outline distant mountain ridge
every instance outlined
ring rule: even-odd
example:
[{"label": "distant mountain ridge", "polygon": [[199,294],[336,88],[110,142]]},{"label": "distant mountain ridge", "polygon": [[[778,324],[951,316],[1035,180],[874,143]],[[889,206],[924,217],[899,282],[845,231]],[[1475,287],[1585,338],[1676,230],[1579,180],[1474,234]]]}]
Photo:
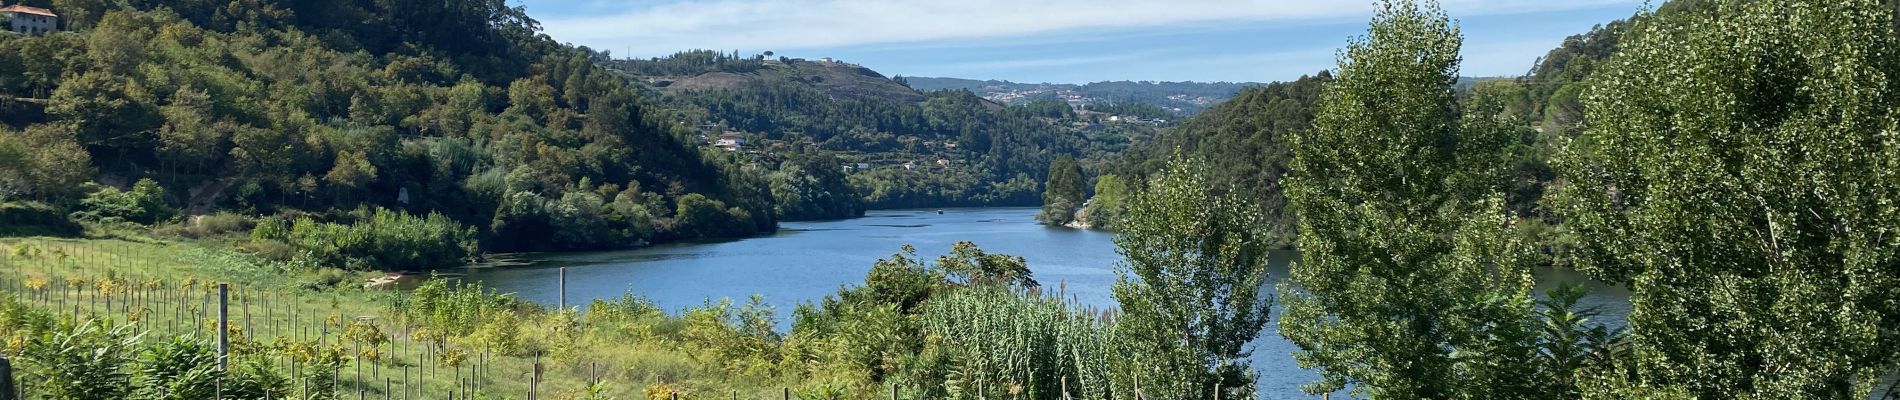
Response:
[{"label": "distant mountain ridge", "polygon": [[1155,105],[1185,116],[1196,114],[1232,97],[1243,88],[1265,84],[1249,82],[1166,82],[1144,81],[1107,81],[1082,84],[1024,83],[999,80],[981,80],[940,77],[902,77],[911,87],[921,91],[956,90],[968,90],[984,98],[1007,104],[1024,104],[1040,100],[1060,100],[1075,104],[1120,103],[1138,103]]}]

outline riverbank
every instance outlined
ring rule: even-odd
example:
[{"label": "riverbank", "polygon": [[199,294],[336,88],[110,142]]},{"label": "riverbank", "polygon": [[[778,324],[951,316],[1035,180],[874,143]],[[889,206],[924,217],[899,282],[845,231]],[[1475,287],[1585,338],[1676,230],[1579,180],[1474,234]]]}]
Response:
[{"label": "riverbank", "polygon": [[[334,370],[334,389],[345,398],[360,390],[368,395],[445,397],[447,393],[519,396],[532,390],[552,398],[647,398],[652,392],[729,393],[763,397],[797,385],[730,375],[703,367],[689,352],[678,328],[686,324],[684,317],[657,313],[638,323],[606,324],[509,296],[470,290],[446,290],[438,284],[433,300],[415,292],[364,289],[361,282],[380,273],[344,273],[303,269],[265,262],[233,250],[235,238],[196,240],[119,237],[79,239],[51,238],[0,238],[0,301],[24,307],[0,307],[0,321],[34,320],[33,315],[79,321],[100,320],[139,334],[147,343],[180,336],[203,341],[215,337],[217,284],[229,287],[232,338],[236,357],[259,360],[288,383],[282,397],[333,390],[306,381],[314,370]],[[0,343],[26,343],[42,333],[28,325],[9,323],[0,325]],[[0,346],[24,377],[48,371],[20,357],[28,346]],[[619,327],[639,326],[653,334],[630,342]],[[450,298],[502,307],[467,307],[444,304]]]}]

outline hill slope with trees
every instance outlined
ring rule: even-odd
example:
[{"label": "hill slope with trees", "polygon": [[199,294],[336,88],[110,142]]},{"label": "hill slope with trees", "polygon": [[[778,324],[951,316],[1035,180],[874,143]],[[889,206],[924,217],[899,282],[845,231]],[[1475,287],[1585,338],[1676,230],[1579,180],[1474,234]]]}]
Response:
[{"label": "hill slope with trees", "polygon": [[438,214],[477,231],[484,249],[501,251],[607,248],[668,239],[744,235],[774,227],[776,218],[765,181],[743,175],[738,165],[700,154],[685,130],[618,76],[597,65],[607,57],[588,49],[564,46],[539,33],[538,23],[502,0],[443,2],[365,0],[321,3],[277,0],[95,2],[62,0],[27,4],[52,7],[65,17],[67,31],[41,36],[0,34],[0,99],[0,151],[20,154],[0,163],[0,201],[37,201],[72,211],[88,211],[86,198],[99,192],[89,182],[122,187],[147,180],[160,189],[155,206],[196,214],[226,210],[252,214],[282,214],[348,223],[374,213],[351,210],[392,209],[415,214]]},{"label": "hill slope with trees", "polygon": [[1079,112],[1064,102],[1045,101],[1014,105],[998,104],[962,90],[922,92],[910,88],[903,79],[891,79],[863,67],[838,61],[772,58],[764,54],[749,57],[705,51],[691,51],[660,58],[612,61],[609,66],[645,88],[701,132],[709,142],[723,135],[736,135],[744,143],[730,156],[762,171],[784,171],[784,160],[815,157],[836,160],[834,169],[845,172],[849,188],[829,188],[834,192],[850,191],[868,208],[904,208],[966,206],[1031,206],[1040,204],[1041,183],[1047,178],[1048,165],[1056,158],[1105,159],[1155,131],[1154,125],[1107,123],[1103,114]]}]

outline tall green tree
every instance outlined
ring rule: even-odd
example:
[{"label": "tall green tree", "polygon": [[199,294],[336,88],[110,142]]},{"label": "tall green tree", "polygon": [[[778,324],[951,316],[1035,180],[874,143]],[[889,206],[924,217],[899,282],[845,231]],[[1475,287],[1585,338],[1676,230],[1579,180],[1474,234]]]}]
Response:
[{"label": "tall green tree", "polygon": [[1083,212],[1087,223],[1094,229],[1113,229],[1124,216],[1127,203],[1131,195],[1127,183],[1117,175],[1103,175],[1098,177],[1095,185],[1096,193],[1088,203]]},{"label": "tall green tree", "polygon": [[1299,217],[1301,260],[1291,267],[1291,279],[1280,287],[1288,306],[1280,332],[1301,348],[1293,355],[1302,367],[1318,369],[1323,379],[1304,388],[1312,393],[1333,392],[1351,384],[1356,395],[1371,398],[1416,399],[1471,398],[1541,398],[1535,390],[1538,369],[1526,364],[1536,352],[1528,250],[1514,235],[1503,196],[1511,134],[1503,127],[1504,101],[1473,102],[1484,109],[1462,110],[1452,88],[1458,76],[1462,35],[1435,3],[1399,0],[1383,2],[1365,35],[1352,40],[1341,54],[1336,79],[1324,89],[1313,130],[1293,130],[1287,195]]},{"label": "tall green tree", "polygon": [[1138,388],[1151,399],[1252,399],[1255,374],[1248,363],[1246,344],[1256,338],[1268,320],[1272,299],[1265,289],[1271,238],[1257,209],[1235,194],[1219,194],[1209,188],[1205,160],[1179,155],[1168,170],[1132,199],[1116,240],[1118,252],[1126,258],[1112,292],[1122,312],[1115,329],[1124,356],[1110,360],[1119,387]]},{"label": "tall green tree", "polygon": [[1889,11],[1873,0],[1718,1],[1711,12],[1643,18],[1583,96],[1588,127],[1557,160],[1567,184],[1559,196],[1568,223],[1582,235],[1585,253],[1578,265],[1601,279],[1628,284],[1634,291],[1629,323],[1634,360],[1620,385],[1604,385],[1599,395],[1622,398],[1667,393],[1707,398],[1867,398],[1878,378],[1895,370],[1900,312],[1900,176],[1900,60]]},{"label": "tall green tree", "polygon": [[1043,194],[1044,205],[1042,213],[1037,216],[1038,220],[1044,223],[1054,225],[1064,225],[1074,221],[1074,212],[1082,207],[1082,203],[1086,199],[1083,174],[1079,165],[1073,157],[1063,156],[1055,159],[1051,164],[1048,181]]}]

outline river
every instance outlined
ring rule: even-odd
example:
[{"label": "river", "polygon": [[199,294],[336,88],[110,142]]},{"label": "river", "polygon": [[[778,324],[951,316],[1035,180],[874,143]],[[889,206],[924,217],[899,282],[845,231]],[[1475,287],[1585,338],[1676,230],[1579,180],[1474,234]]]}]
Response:
[{"label": "river", "polygon": [[[468,278],[545,305],[558,302],[558,267],[568,267],[568,302],[582,305],[595,298],[616,297],[631,291],[672,310],[703,304],[710,299],[730,298],[739,303],[757,293],[777,307],[782,330],[789,327],[789,312],[799,302],[814,302],[846,285],[858,285],[876,260],[889,257],[907,243],[916,247],[919,258],[931,259],[948,252],[957,241],[972,241],[988,252],[1023,256],[1045,290],[1063,290],[1082,304],[1113,307],[1109,288],[1116,279],[1114,266],[1120,259],[1110,233],[1043,226],[1034,222],[1035,208],[971,209],[874,211],[861,218],[832,221],[783,223],[777,234],[735,241],[662,245],[627,251],[530,255],[525,265],[468,268]],[[1258,390],[1262,399],[1302,398],[1298,386],[1319,378],[1316,373],[1298,368],[1291,356],[1296,346],[1277,335],[1278,311],[1255,344],[1251,362],[1260,375]],[[1599,307],[1604,322],[1620,325],[1628,309],[1628,293],[1622,288],[1595,283],[1569,271],[1539,272],[1539,290],[1564,282],[1584,282],[1591,291],[1583,305]],[[1287,265],[1297,253],[1289,251],[1272,254],[1270,275],[1274,282],[1286,276]]]}]

